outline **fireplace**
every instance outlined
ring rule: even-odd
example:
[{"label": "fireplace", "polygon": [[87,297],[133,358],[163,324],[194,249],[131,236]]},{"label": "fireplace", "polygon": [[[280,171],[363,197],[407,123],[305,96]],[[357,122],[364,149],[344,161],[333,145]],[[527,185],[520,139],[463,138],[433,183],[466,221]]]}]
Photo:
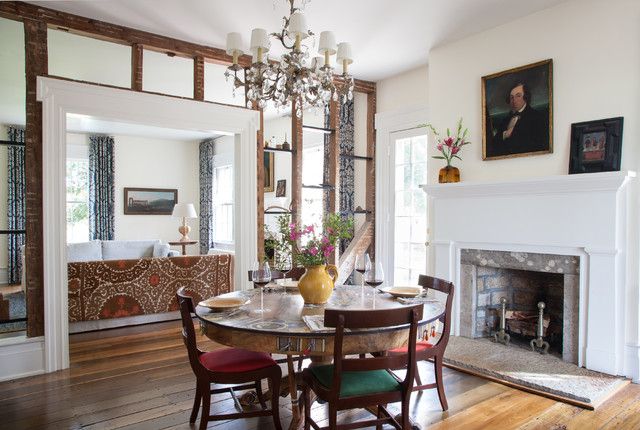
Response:
[{"label": "fireplace", "polygon": [[[502,298],[506,299],[506,308],[512,318],[508,325],[508,332],[514,341],[527,342],[536,335],[538,302],[545,303],[545,316],[548,323],[544,339],[551,344],[551,352],[561,356],[563,360],[578,364],[578,333],[579,297],[579,257],[547,254],[468,249],[462,249],[460,253],[461,278],[460,283],[460,335],[468,337],[492,337],[499,328]],[[532,315],[531,325],[514,316]]]}]

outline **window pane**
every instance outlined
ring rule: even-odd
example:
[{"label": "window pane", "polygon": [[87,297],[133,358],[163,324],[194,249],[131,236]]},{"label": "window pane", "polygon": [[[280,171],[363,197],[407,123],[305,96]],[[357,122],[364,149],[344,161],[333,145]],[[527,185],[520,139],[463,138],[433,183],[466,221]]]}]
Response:
[{"label": "window pane", "polygon": [[68,159],[66,176],[67,186],[66,206],[67,214],[67,242],[71,243],[84,242],[89,241],[89,232],[88,177],[88,159]]}]

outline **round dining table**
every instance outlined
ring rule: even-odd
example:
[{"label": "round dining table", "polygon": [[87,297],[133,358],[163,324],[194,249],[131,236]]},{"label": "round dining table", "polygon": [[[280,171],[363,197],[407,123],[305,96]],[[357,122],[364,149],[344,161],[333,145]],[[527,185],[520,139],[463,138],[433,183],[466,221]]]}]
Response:
[{"label": "round dining table", "polygon": [[[423,317],[419,324],[423,327],[441,318],[445,310],[444,303],[434,299],[419,298],[403,301],[373,288],[350,285],[338,285],[327,303],[323,305],[306,305],[298,290],[280,287],[231,292],[217,297],[226,298],[237,298],[243,305],[232,309],[220,310],[198,305],[195,312],[199,319],[202,333],[210,339],[224,345],[256,351],[287,355],[289,388],[291,396],[293,417],[292,429],[300,424],[300,410],[297,397],[297,387],[293,358],[302,355],[311,357],[312,365],[330,362],[333,354],[334,330],[323,326],[322,322],[325,309],[363,310],[388,309],[423,302]],[[343,353],[347,355],[383,351],[406,345],[408,338],[408,326],[399,326],[372,329],[346,330],[343,342]]]}]

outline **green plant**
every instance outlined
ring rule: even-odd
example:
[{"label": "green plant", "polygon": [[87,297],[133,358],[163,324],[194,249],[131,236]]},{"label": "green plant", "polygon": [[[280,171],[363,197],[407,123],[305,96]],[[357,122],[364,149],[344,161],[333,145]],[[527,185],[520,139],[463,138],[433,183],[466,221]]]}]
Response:
[{"label": "green plant", "polygon": [[437,150],[443,155],[433,156],[433,158],[446,160],[447,166],[451,166],[451,162],[453,158],[462,159],[458,154],[462,146],[472,143],[466,140],[468,133],[468,128],[463,128],[461,117],[458,122],[455,136],[452,136],[449,128],[446,129],[446,137],[442,138],[435,128],[430,124],[422,124],[419,126],[429,128],[434,134],[437,141],[436,146]]}]

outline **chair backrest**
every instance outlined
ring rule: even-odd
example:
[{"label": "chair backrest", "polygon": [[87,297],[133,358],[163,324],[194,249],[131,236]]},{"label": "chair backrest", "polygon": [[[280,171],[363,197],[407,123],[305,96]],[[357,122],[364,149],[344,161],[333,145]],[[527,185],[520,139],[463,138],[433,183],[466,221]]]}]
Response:
[{"label": "chair backrest", "polygon": [[451,327],[451,317],[454,292],[454,283],[438,278],[432,277],[425,275],[420,275],[417,283],[425,289],[431,289],[446,294],[445,312],[439,320],[443,322],[443,330],[442,335],[436,344],[433,348],[437,349],[446,347],[449,339]]},{"label": "chair backrest", "polygon": [[204,369],[199,360],[199,356],[203,353],[197,347],[195,331],[193,321],[193,314],[195,314],[195,309],[193,303],[192,297],[186,294],[185,286],[176,291],[176,296],[180,310],[182,325],[182,337],[188,352],[189,360],[193,371],[197,375],[202,372]]},{"label": "chair backrest", "polygon": [[[325,327],[336,327],[334,342],[334,369],[332,391],[332,395],[337,401],[340,391],[341,379],[340,375],[344,371],[358,371],[388,369],[393,369],[406,367],[407,371],[404,380],[400,383],[404,389],[410,391],[414,380],[416,359],[415,352],[418,323],[421,319],[423,314],[422,304],[413,306],[401,307],[394,309],[368,310],[360,310],[348,311],[336,309],[325,309],[324,323]],[[345,329],[370,329],[396,326],[407,326],[409,330],[407,354],[377,356],[370,358],[343,358],[343,341]]]}]

